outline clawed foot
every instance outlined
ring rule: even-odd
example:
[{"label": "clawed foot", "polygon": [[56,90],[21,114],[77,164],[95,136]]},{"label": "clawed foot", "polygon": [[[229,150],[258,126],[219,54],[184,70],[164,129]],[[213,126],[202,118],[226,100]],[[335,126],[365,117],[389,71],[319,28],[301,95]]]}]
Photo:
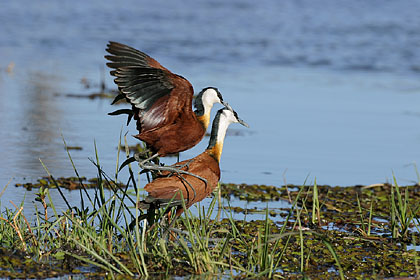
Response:
[{"label": "clawed foot", "polygon": [[158,154],[155,154],[150,157],[147,157],[148,154],[143,152],[141,153],[142,152],[134,154],[134,156],[135,160],[139,162],[139,166],[142,165],[146,165],[144,164],[150,163],[155,165],[159,165],[159,161]]},{"label": "clawed foot", "polygon": [[174,174],[174,173],[179,175],[183,174],[192,176],[197,178],[201,180],[206,184],[207,184],[207,180],[197,175],[187,171],[183,170],[182,169],[190,164],[190,161],[185,164],[180,166],[175,165],[173,166],[165,166],[157,165],[148,161],[146,162],[142,161],[144,162],[139,162],[139,166],[144,170],[162,172],[164,171],[172,173],[168,175],[170,175]]},{"label": "clawed foot", "polygon": [[174,165],[172,166],[180,170],[186,167],[187,171],[189,168],[190,163],[194,160],[192,159],[189,160],[189,161],[181,165]]},{"label": "clawed foot", "polygon": [[189,172],[181,169],[187,167],[188,170],[189,164],[193,161],[191,160],[182,165],[164,166],[159,164],[158,155],[156,154],[151,157],[144,159],[143,154],[141,153],[136,153],[134,156],[129,158],[125,161],[123,163],[119,169],[120,171],[124,167],[129,164],[137,161],[141,169],[148,171],[155,171],[159,172],[166,171],[172,173],[189,175],[197,178],[201,180],[207,185],[207,180],[195,174]]},{"label": "clawed foot", "polygon": [[189,164],[193,161],[191,160],[182,165],[163,166],[158,163],[156,165],[156,159],[158,162],[158,153],[148,158],[144,159],[140,153],[136,153],[133,157],[129,158],[121,165],[120,170],[124,167],[130,163],[137,161],[141,169],[145,172],[153,171],[162,174],[162,172],[167,172],[171,173],[168,176],[175,174],[179,175],[179,178],[189,185],[189,187],[193,190],[195,199],[196,195],[196,189],[181,175],[187,175],[195,177],[203,181],[207,187],[207,180],[197,175],[187,171],[183,170],[186,166],[188,170]]},{"label": "clawed foot", "polygon": [[153,165],[159,166],[159,159],[157,154],[152,155],[154,156],[148,157],[148,152],[137,152],[139,153],[135,153],[134,156],[131,157],[126,159],[122,164],[119,169],[120,172],[125,166],[126,166],[131,163],[135,162],[139,162],[139,166],[143,169],[145,169],[141,167],[144,166],[149,162]]}]

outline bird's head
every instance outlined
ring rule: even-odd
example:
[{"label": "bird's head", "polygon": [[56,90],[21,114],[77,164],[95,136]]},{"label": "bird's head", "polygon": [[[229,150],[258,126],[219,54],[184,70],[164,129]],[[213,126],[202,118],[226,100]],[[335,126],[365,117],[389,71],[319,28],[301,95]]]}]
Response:
[{"label": "bird's head", "polygon": [[205,88],[200,92],[195,100],[197,106],[197,102],[201,102],[205,107],[210,106],[210,108],[213,104],[218,103],[222,104],[222,105],[226,106],[222,96],[220,92],[217,88],[213,87],[209,87]]},{"label": "bird's head", "polygon": [[249,127],[247,123],[240,119],[235,111],[229,106],[219,110],[218,111],[214,119],[209,144],[207,148],[207,152],[212,156],[213,156],[219,163],[223,147],[224,139],[228,128],[231,123],[239,123],[247,127]]},{"label": "bird's head", "polygon": [[244,126],[249,128],[249,125],[241,119],[239,118],[237,113],[232,108],[228,103],[225,103],[225,108],[218,110],[222,112],[221,114],[224,115],[224,119],[225,118],[231,123],[239,123],[243,125]]},{"label": "bird's head", "polygon": [[210,122],[210,115],[212,107],[216,103],[220,103],[225,106],[227,105],[223,100],[222,96],[218,89],[214,87],[207,87],[200,92],[195,99],[194,104],[196,109],[195,114],[197,115],[198,119],[203,125],[204,129],[208,129],[207,128]]}]

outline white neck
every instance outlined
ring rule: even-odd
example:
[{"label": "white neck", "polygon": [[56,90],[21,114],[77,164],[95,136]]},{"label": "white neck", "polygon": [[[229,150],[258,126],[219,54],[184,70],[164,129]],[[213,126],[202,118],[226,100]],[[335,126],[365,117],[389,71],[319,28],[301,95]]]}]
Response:
[{"label": "white neck", "polygon": [[220,101],[215,90],[213,89],[207,89],[203,94],[202,98],[202,102],[204,109],[204,115],[209,115],[212,108],[215,103],[220,103]]},{"label": "white neck", "polygon": [[220,119],[219,126],[217,132],[217,133],[216,143],[220,143],[222,146],[226,135],[227,130],[229,126],[232,122],[230,119],[223,117],[224,116],[223,113]]},{"label": "white neck", "polygon": [[227,130],[230,124],[234,122],[239,122],[234,115],[230,110],[225,109],[221,109],[217,113],[213,123],[209,144],[207,149],[213,154],[215,158],[219,161],[222,153],[223,145]]}]

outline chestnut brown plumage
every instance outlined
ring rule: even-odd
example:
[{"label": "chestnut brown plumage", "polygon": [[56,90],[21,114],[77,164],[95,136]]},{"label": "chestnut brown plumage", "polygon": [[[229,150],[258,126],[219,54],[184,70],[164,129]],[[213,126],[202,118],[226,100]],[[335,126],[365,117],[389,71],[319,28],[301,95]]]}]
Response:
[{"label": "chestnut brown plumage", "polygon": [[132,110],[118,110],[109,114],[114,115],[122,113],[129,114],[128,123],[133,116],[139,132],[135,137],[145,142],[152,153],[157,156],[164,156],[184,151],[196,145],[203,137],[210,121],[210,112],[214,103],[220,103],[226,106],[220,93],[217,88],[209,87],[202,90],[196,98],[195,103],[196,109],[193,113],[192,104],[194,91],[190,82],[181,76],[173,73],[145,53],[123,44],[110,41],[106,50],[111,54],[104,57],[110,61],[107,65],[113,69],[110,73],[117,78],[113,79],[118,86],[120,93],[116,98],[113,103],[120,99],[125,98],[132,106]]},{"label": "chestnut brown plumage", "polygon": [[220,172],[219,163],[222,151],[225,135],[229,124],[236,122],[248,126],[245,122],[238,118],[237,114],[231,109],[224,108],[219,110],[214,118],[209,144],[206,150],[199,155],[191,159],[176,163],[175,166],[182,166],[181,170],[198,176],[201,178],[186,174],[180,174],[175,172],[171,174],[166,173],[146,185],[145,189],[149,194],[145,200],[139,203],[139,207],[145,209],[162,207],[170,203],[170,206],[177,206],[176,218],[183,212],[182,202],[181,198],[184,198],[186,207],[188,208],[195,203],[201,201],[206,197],[215,189],[220,178]]}]

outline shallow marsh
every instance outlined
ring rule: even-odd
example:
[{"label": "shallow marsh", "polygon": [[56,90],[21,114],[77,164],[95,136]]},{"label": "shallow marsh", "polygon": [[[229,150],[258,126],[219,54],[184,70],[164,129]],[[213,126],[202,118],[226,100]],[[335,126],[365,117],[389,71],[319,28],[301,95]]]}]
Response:
[{"label": "shallow marsh", "polygon": [[[217,274],[239,279],[257,277],[299,279],[306,277],[313,279],[338,278],[343,277],[355,279],[401,277],[418,275],[418,253],[413,248],[420,239],[418,218],[419,214],[419,185],[401,187],[397,185],[383,184],[370,186],[336,187],[315,185],[301,186],[295,185],[275,186],[236,184],[223,184],[216,190],[209,206],[192,207],[192,211],[178,220],[171,232],[172,237],[165,241],[158,238],[164,228],[151,230],[144,236],[147,226],[142,222],[136,230],[127,226],[120,228],[116,219],[135,220],[133,208],[124,206],[111,198],[122,194],[114,184],[110,197],[100,194],[93,200],[102,199],[103,203],[90,210],[76,207],[61,214],[56,213],[52,204],[43,204],[48,195],[44,188],[49,181],[44,177],[33,189],[40,187],[39,192],[47,195],[39,199],[36,225],[29,225],[23,213],[17,209],[3,212],[0,224],[3,233],[0,238],[3,255],[0,259],[0,276],[23,278],[29,277],[48,278],[65,275],[87,278],[120,277],[132,277],[145,274],[156,276],[179,276]],[[99,179],[62,178],[54,182],[61,188],[72,186],[67,182],[72,181],[98,184]],[[267,207],[268,201],[285,201],[289,207]],[[236,200],[248,201],[247,208],[227,206]],[[401,214],[404,207],[409,211],[405,214],[410,217],[405,229]],[[252,219],[254,210],[262,213],[263,219]],[[241,212],[248,217],[241,220],[231,218]],[[218,209],[219,190],[223,202]],[[48,208],[51,217],[44,217]],[[320,203],[314,208],[315,199]],[[52,266],[61,268],[51,270]],[[73,223],[80,223],[84,228]],[[104,188],[108,185],[100,183]]]}]

